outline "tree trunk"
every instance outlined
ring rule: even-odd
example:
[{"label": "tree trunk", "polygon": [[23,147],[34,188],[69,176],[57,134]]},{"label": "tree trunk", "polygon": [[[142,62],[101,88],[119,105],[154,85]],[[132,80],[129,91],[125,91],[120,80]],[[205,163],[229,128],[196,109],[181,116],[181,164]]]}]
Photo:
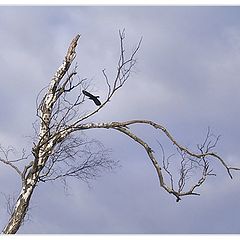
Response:
[{"label": "tree trunk", "polygon": [[9,220],[2,233],[7,234],[14,234],[17,232],[24,221],[25,216],[28,210],[29,205],[31,197],[35,187],[36,187],[37,180],[38,178],[37,173],[31,174],[30,172],[30,176],[27,179],[26,183],[23,186],[21,192],[15,205],[14,211],[13,212]]}]

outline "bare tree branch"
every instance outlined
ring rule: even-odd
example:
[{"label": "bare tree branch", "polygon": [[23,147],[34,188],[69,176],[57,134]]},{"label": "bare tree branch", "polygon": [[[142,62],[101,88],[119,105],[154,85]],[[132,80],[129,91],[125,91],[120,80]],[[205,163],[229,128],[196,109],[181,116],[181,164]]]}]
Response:
[{"label": "bare tree branch", "polygon": [[[17,172],[17,173],[21,178],[23,181],[23,178],[21,170],[14,164],[23,160],[25,160],[30,156],[28,155],[27,157],[24,149],[22,150],[22,154],[20,158],[14,159],[9,160],[9,155],[14,153],[14,149],[12,147],[8,147],[6,150],[4,147],[0,146],[0,154],[4,157],[0,157],[0,162],[9,166]],[[12,156],[11,158],[13,158]]]},{"label": "bare tree branch", "polygon": [[[77,65],[72,66],[76,56],[76,49],[80,35],[76,35],[71,42],[61,65],[57,70],[51,80],[48,87],[41,90],[36,99],[38,124],[34,126],[35,135],[32,151],[32,160],[25,164],[22,171],[15,165],[28,157],[23,150],[21,158],[9,160],[10,148],[6,150],[0,147],[0,152],[3,156],[0,161],[14,169],[22,178],[22,188],[8,222],[2,233],[16,233],[23,222],[28,210],[32,194],[39,183],[53,181],[59,179],[66,183],[66,178],[73,177],[85,181],[96,178],[102,171],[114,168],[118,164],[109,157],[109,152],[98,141],[84,137],[83,132],[90,129],[112,129],[125,135],[143,147],[157,174],[160,185],[164,190],[175,197],[178,202],[183,196],[200,194],[194,191],[205,182],[208,176],[214,176],[213,170],[210,166],[212,160],[216,160],[224,167],[231,179],[233,170],[240,170],[240,168],[229,166],[214,150],[219,140],[219,136],[212,135],[209,128],[205,140],[201,145],[197,145],[197,152],[190,150],[179,143],[165,127],[150,120],[131,120],[123,122],[95,123],[85,121],[96,115],[112,98],[117,91],[123,87],[128,80],[136,63],[136,55],[140,48],[142,37],[130,55],[126,53],[125,44],[125,30],[119,31],[120,47],[115,78],[111,79],[104,68],[102,72],[107,90],[106,98],[102,103],[95,101],[99,107],[87,113],[82,109],[86,99],[82,92],[96,100],[98,98],[84,91],[91,85],[86,78],[80,79],[77,74]],[[166,157],[162,143],[158,142],[162,153],[160,157],[162,166],[151,145],[132,131],[131,127],[136,125],[149,126],[163,134],[177,152]],[[177,172],[172,171],[172,165],[178,166]],[[195,171],[197,175],[193,178]]]},{"label": "bare tree branch", "polygon": [[10,166],[11,167],[21,176],[22,173],[21,172],[14,164],[9,161],[7,161],[3,159],[0,158],[0,162],[1,162],[5,164]]},{"label": "bare tree branch", "polygon": [[[231,170],[240,170],[240,168],[236,167],[232,167],[228,166],[224,160],[220,156],[213,152],[209,151],[213,149],[216,145],[219,137],[214,142],[209,144],[209,138],[210,136],[208,132],[206,139],[199,149],[201,150],[200,153],[196,153],[181,145],[177,142],[166,128],[161,125],[156,123],[149,120],[130,120],[132,121],[121,122],[99,123],[100,124],[95,123],[81,124],[72,127],[71,132],[76,131],[97,128],[114,129],[119,131],[123,133],[128,136],[136,142],[143,146],[151,161],[156,170],[159,180],[161,188],[162,187],[169,193],[175,195],[175,196],[179,202],[181,196],[192,195],[200,195],[194,192],[195,189],[203,184],[208,176],[213,176],[212,169],[209,169],[209,160],[206,159],[210,157],[216,159],[225,167],[231,179],[232,177]],[[165,181],[163,176],[162,169],[159,164],[156,157],[154,156],[154,152],[150,146],[144,141],[136,135],[129,130],[130,126],[136,124],[149,125],[161,131],[174,146],[176,146],[179,153],[181,157],[180,168],[180,177],[178,183],[178,190],[174,190],[173,183],[173,179],[172,175],[165,165],[163,169],[167,172],[170,177],[171,183],[169,187]],[[201,176],[197,182],[198,183],[193,183],[191,187],[187,190],[183,191],[186,185],[186,180],[188,179],[189,175],[192,170],[198,168],[193,164],[197,164],[202,170]]]},{"label": "bare tree branch", "polygon": [[141,42],[142,42],[142,38],[141,38],[136,47],[130,55],[129,57],[126,57],[125,54],[124,39],[125,41],[125,30],[121,31],[123,32],[119,31],[120,43],[120,56],[117,69],[117,73],[115,79],[111,82],[113,82],[111,85],[105,70],[106,69],[102,70],[107,86],[108,90],[108,92],[106,100],[95,110],[79,119],[74,123],[71,125],[76,125],[94,115],[108,103],[115,93],[117,91],[122,87],[128,79],[133,68],[136,62],[135,56],[140,48]]}]

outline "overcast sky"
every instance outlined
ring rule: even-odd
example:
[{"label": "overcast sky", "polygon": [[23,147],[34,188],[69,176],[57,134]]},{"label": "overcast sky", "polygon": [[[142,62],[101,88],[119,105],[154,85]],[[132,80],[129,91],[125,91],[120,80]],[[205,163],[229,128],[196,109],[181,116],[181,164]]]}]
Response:
[{"label": "overcast sky", "polygon": [[[194,147],[203,140],[209,125],[215,134],[221,134],[221,139],[216,150],[229,163],[235,166],[240,166],[239,130],[240,114],[239,104],[240,100],[240,7],[82,7],[6,7],[0,6],[0,47],[1,79],[0,100],[1,104],[0,125],[0,141],[3,146],[14,145],[20,152],[23,147],[30,149],[32,145],[30,137],[33,131],[32,124],[35,120],[35,100],[39,91],[48,84],[53,74],[62,61],[71,40],[78,32],[82,35],[77,49],[78,53],[76,60],[79,66],[79,76],[91,79],[94,92],[103,98],[106,91],[101,70],[105,68],[111,77],[116,67],[119,47],[118,30],[126,28],[126,48],[131,51],[143,35],[143,41],[137,57],[138,62],[134,72],[125,86],[103,110],[91,120],[96,122],[119,121],[134,119],[150,119],[164,125],[185,146]],[[240,227],[240,193],[239,189],[240,173],[234,173],[234,180],[230,179],[223,168],[215,161],[213,165],[217,176],[210,178],[200,190],[201,196],[185,197],[177,204],[175,198],[161,189],[154,169],[142,148],[121,134],[108,130],[93,130],[87,134],[103,142],[106,148],[112,148],[112,158],[120,161],[121,167],[91,182],[92,186],[70,179],[67,192],[60,183],[40,184],[34,193],[30,208],[30,220],[20,229],[19,233],[240,233]],[[19,194],[20,182],[14,171],[2,165],[0,169],[1,195],[0,199],[1,209],[0,227],[3,228],[8,218],[4,194]],[[158,136],[147,128],[137,128],[136,132],[147,139],[151,137],[155,140]]]}]

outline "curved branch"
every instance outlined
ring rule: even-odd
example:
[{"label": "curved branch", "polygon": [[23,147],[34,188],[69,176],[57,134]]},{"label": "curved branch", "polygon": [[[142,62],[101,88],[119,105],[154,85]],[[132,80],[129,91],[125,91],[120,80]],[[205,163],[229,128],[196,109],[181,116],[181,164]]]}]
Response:
[{"label": "curved branch", "polygon": [[110,128],[111,128],[115,126],[124,127],[126,127],[135,124],[146,124],[151,126],[162,131],[174,145],[176,145],[178,149],[185,152],[191,156],[193,157],[200,158],[209,156],[218,159],[221,163],[226,169],[229,176],[232,178],[232,174],[231,174],[230,170],[240,170],[240,168],[234,167],[229,167],[225,162],[220,156],[213,152],[207,152],[199,154],[189,151],[187,148],[178,143],[166,128],[161,125],[149,120],[129,120],[131,121],[121,122],[114,122],[107,127]]},{"label": "curved branch", "polygon": [[[118,130],[128,136],[136,142],[143,146],[157,172],[160,184],[168,193],[175,195],[178,201],[180,200],[180,196],[193,195],[200,195],[194,192],[195,189],[203,184],[208,176],[214,175],[210,169],[209,171],[209,162],[204,158],[211,157],[216,158],[227,169],[228,175],[232,178],[230,170],[240,170],[240,168],[234,167],[229,167],[225,162],[220,156],[213,152],[209,152],[208,150],[213,148],[208,143],[206,152],[202,152],[199,154],[191,151],[177,142],[167,129],[161,125],[149,120],[130,120],[132,121],[120,122],[101,123],[95,124],[96,123],[81,124],[68,128],[68,134],[80,130],[84,130],[96,128],[101,128]],[[129,129],[130,125],[141,124],[149,125],[157,129],[162,131],[166,136],[177,148],[179,152],[182,157],[180,178],[178,184],[179,188],[177,192],[173,188],[172,182],[170,187],[165,183],[161,168],[155,156],[151,147],[144,141],[136,135],[132,133]],[[187,167],[186,163],[184,163],[185,155],[188,155],[189,161],[192,163],[196,162],[200,166],[201,164],[202,170],[202,174],[197,183],[193,184],[188,191],[183,191],[188,173],[194,166]],[[190,157],[193,157],[203,162],[203,163],[190,159]],[[214,146],[217,145],[215,141]]]},{"label": "curved branch", "polygon": [[22,179],[22,173],[19,169],[18,167],[17,167],[10,161],[5,160],[0,158],[0,162],[4,163],[4,164],[8,165],[16,171],[21,177]]},{"label": "curved branch", "polygon": [[142,145],[149,157],[152,163],[156,170],[159,180],[160,186],[164,188],[167,192],[174,194],[177,198],[179,198],[172,188],[170,188],[165,184],[162,172],[161,170],[162,170],[158,163],[158,162],[155,157],[153,153],[153,151],[151,147],[145,142],[140,138],[125,128],[123,127],[117,127],[113,128],[123,133],[131,138],[135,141]]}]

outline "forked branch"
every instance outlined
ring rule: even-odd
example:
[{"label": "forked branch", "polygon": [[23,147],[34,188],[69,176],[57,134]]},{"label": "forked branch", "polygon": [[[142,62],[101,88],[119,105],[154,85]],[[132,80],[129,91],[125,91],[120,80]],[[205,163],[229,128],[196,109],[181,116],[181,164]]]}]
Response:
[{"label": "forked branch", "polygon": [[[166,128],[161,125],[149,120],[130,120],[132,121],[120,122],[101,123],[97,124],[93,123],[85,124],[81,124],[72,127],[72,131],[76,131],[97,128],[113,129],[125,134],[143,147],[152,163],[157,173],[159,180],[160,186],[164,188],[167,192],[174,195],[179,202],[181,196],[192,195],[200,195],[194,191],[204,183],[208,176],[212,176],[215,175],[210,168],[210,160],[218,160],[221,165],[224,166],[227,171],[228,175],[232,178],[231,170],[240,170],[240,168],[236,167],[232,167],[228,166],[226,162],[217,154],[211,151],[216,145],[219,137],[213,143],[209,139],[210,135],[207,135],[206,139],[199,149],[200,149],[200,154],[192,151],[178,143]],[[177,185],[177,189],[175,189],[173,175],[170,171],[166,165],[165,161],[163,165],[163,169],[160,165],[155,155],[153,150],[149,144],[145,141],[129,130],[131,126],[136,124],[149,125],[162,132],[167,138],[177,149],[178,153],[180,156],[180,176]],[[191,178],[190,173],[194,170],[199,172],[199,178],[188,187],[188,190],[186,190],[187,186],[186,184],[187,180]],[[166,183],[163,173],[164,169],[170,177],[170,185]]]},{"label": "forked branch", "polygon": [[[22,171],[15,165],[20,161],[26,158],[24,154],[20,159],[9,160],[8,154],[9,152],[0,147],[0,151],[3,157],[0,156],[0,161],[14,169],[22,177],[22,188],[8,222],[3,231],[4,234],[16,233],[23,222],[29,207],[30,200],[33,192],[38,183],[69,177],[74,177],[78,179],[85,180],[98,176],[101,169],[110,169],[114,166],[115,162],[108,158],[107,151],[93,140],[88,141],[80,134],[89,129],[112,129],[125,135],[143,147],[148,157],[155,169],[159,180],[160,186],[169,193],[175,196],[178,202],[182,196],[191,195],[199,195],[195,190],[205,182],[208,176],[214,175],[213,170],[210,166],[213,159],[217,160],[224,168],[232,179],[232,170],[240,170],[238,167],[230,167],[217,153],[213,152],[218,141],[219,137],[212,140],[212,136],[209,129],[206,138],[202,145],[198,145],[198,152],[192,151],[180,144],[170,133],[165,127],[150,120],[133,120],[122,122],[98,123],[86,123],[86,121],[96,114],[108,103],[117,91],[123,87],[129,78],[132,71],[136,63],[136,55],[140,48],[142,38],[131,53],[127,54],[124,44],[125,38],[125,31],[119,31],[120,45],[120,50],[115,77],[112,79],[108,76],[105,68],[102,72],[106,85],[107,91],[105,100],[101,103],[97,102],[98,107],[86,114],[86,109],[82,109],[85,99],[82,93],[88,88],[90,84],[86,78],[80,79],[77,75],[77,65],[71,69],[71,67],[76,56],[76,49],[80,36],[79,34],[72,40],[62,63],[50,81],[48,88],[44,88],[45,94],[42,90],[37,102],[37,114],[39,122],[39,129],[35,128],[36,136],[33,144],[32,153],[33,160],[26,164]],[[177,154],[166,157],[163,146],[159,144],[162,151],[162,166],[154,151],[152,146],[146,141],[141,138],[130,129],[133,125],[150,126],[159,131],[177,150]],[[170,167],[170,160],[173,160],[179,164],[178,178],[176,178]],[[198,178],[193,181],[192,176],[193,171],[198,171]],[[166,175],[170,182],[166,180]],[[189,185],[189,178],[191,181]]]}]

